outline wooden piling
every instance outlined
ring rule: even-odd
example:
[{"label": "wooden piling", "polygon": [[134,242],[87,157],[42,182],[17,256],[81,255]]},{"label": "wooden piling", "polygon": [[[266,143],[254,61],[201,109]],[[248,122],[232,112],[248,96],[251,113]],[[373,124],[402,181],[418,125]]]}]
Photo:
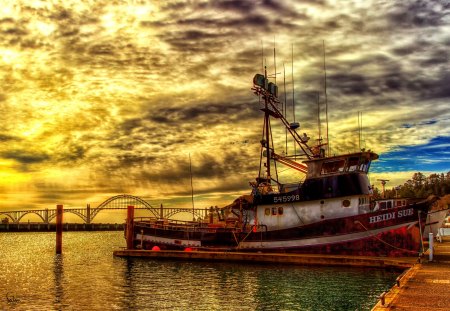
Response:
[{"label": "wooden piling", "polygon": [[57,205],[56,216],[56,254],[61,254],[62,252],[62,241],[63,221],[63,205]]},{"label": "wooden piling", "polygon": [[134,247],[134,236],[133,232],[134,222],[134,206],[128,206],[127,209],[127,219],[126,236],[127,248],[128,250],[132,250]]}]

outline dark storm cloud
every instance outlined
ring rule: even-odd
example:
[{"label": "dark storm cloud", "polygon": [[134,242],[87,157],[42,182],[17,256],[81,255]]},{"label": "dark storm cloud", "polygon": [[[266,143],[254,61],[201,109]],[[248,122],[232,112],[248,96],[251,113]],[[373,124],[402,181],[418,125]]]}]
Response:
[{"label": "dark storm cloud", "polygon": [[0,41],[3,45],[7,46],[12,45],[12,46],[17,45],[25,45],[26,39],[29,34],[25,27],[27,21],[21,20],[17,20],[10,18],[5,18],[0,21]]},{"label": "dark storm cloud", "polygon": [[170,34],[164,34],[164,36],[160,36],[161,40],[166,42],[176,50],[186,53],[192,54],[200,52],[205,53],[209,53],[217,51],[221,48],[220,40],[218,43],[218,38],[222,39],[227,35],[223,34],[211,34],[207,32],[198,30],[178,30],[180,31],[175,31]]},{"label": "dark storm cloud", "polygon": [[169,120],[172,122],[191,122],[200,125],[196,122],[201,121],[203,125],[210,125],[219,121],[226,122],[233,119],[246,120],[257,117],[257,112],[248,109],[249,104],[237,103],[230,103],[224,102],[222,103],[203,103],[185,107],[170,108],[162,109],[155,113],[150,114],[148,118],[155,122],[161,123],[159,122],[165,123]]},{"label": "dark storm cloud", "polygon": [[439,65],[447,65],[449,62],[449,51],[446,49],[439,49],[432,51],[432,53],[428,56],[426,60],[421,61],[420,64],[423,68],[424,67]]},{"label": "dark storm cloud", "polygon": [[32,152],[24,150],[8,150],[10,151],[1,152],[0,155],[2,158],[14,160],[20,163],[25,165],[30,164],[35,164],[42,163],[47,161],[51,158],[48,154],[41,152]]},{"label": "dark storm cloud", "polygon": [[18,137],[6,134],[1,134],[0,132],[0,142],[16,141],[21,139]]},{"label": "dark storm cloud", "polygon": [[429,85],[429,89],[424,92],[426,95],[425,97],[429,99],[450,98],[450,72],[447,71],[442,73],[440,77],[439,75],[436,79],[431,80],[431,82]]},{"label": "dark storm cloud", "polygon": [[431,99],[450,98],[450,88],[448,87],[450,84],[450,73],[446,72],[442,72],[440,76],[436,76],[432,78],[420,77],[410,77],[409,79],[405,79],[405,85],[408,90],[412,93],[417,95],[418,99]]},{"label": "dark storm cloud", "polygon": [[362,95],[372,93],[364,75],[357,74],[345,73],[341,72],[343,73],[338,73],[330,75],[329,78],[330,84],[340,92],[346,95]]},{"label": "dark storm cloud", "polygon": [[266,0],[258,1],[221,0],[217,1],[213,1],[209,3],[201,6],[204,7],[208,7],[220,10],[226,10],[236,12],[241,14],[244,16],[252,16],[255,12],[260,10],[268,12],[268,14],[275,14],[281,16],[285,18],[297,18],[303,15],[295,11],[290,9],[288,5],[286,5],[281,1]]},{"label": "dark storm cloud", "polygon": [[[253,174],[250,178],[256,173],[256,166],[246,160],[251,156],[245,150],[241,152],[229,151],[221,150],[222,156],[211,154],[199,154],[194,156],[192,162],[192,173],[196,179],[209,180],[221,179],[225,180],[231,176],[236,176],[236,174],[248,173]],[[188,157],[179,157],[179,159],[170,158],[168,159],[160,158],[155,160],[155,162],[164,161],[164,168],[158,168],[142,171],[142,173],[148,177],[143,180],[150,178],[156,182],[161,183],[182,183],[190,178],[190,163]]]},{"label": "dark storm cloud", "polygon": [[67,165],[72,166],[78,161],[85,159],[88,151],[91,147],[67,139],[66,141],[57,152],[56,151],[54,157],[54,161],[60,165]]},{"label": "dark storm cloud", "polygon": [[447,15],[445,11],[445,6],[449,4],[445,1],[436,1],[417,0],[413,1],[395,2],[395,6],[391,10],[387,12],[386,17],[390,24],[394,27],[409,28],[434,27],[446,24],[445,19]]},{"label": "dark storm cloud", "polygon": [[153,162],[158,160],[158,158],[153,156],[141,155],[134,153],[130,153],[128,154],[118,155],[117,157],[118,161],[119,159],[120,167],[127,168],[134,167],[132,166],[142,167],[147,164],[151,164]]}]

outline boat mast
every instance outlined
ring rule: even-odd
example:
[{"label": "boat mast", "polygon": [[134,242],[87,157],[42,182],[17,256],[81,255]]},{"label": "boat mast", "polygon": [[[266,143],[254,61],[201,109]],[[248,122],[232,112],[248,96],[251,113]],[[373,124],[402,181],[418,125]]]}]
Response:
[{"label": "boat mast", "polygon": [[[293,124],[297,123],[296,122],[295,113],[295,96],[294,77],[294,46],[292,42],[291,57],[291,71],[292,89],[292,106],[293,120]],[[296,145],[294,141],[294,159],[296,159]]]},{"label": "boat mast", "polygon": [[318,144],[320,147],[322,139],[321,136],[321,128],[320,111],[320,96],[318,91],[317,94],[317,107],[318,125]]},{"label": "boat mast", "polygon": [[[284,80],[284,103],[283,107],[284,117],[287,118],[287,103],[286,84],[286,76],[285,65],[283,62]],[[285,156],[289,155],[288,154],[288,146],[287,137],[288,137],[287,133],[287,129],[285,126]]]},{"label": "boat mast", "polygon": [[328,112],[327,93],[327,84],[326,65],[325,45],[324,40],[323,41],[323,60],[324,80],[324,89],[325,103],[326,123],[326,132],[327,152],[327,156],[330,156],[330,146],[329,137],[328,118]]},{"label": "boat mast", "polygon": [[[269,140],[270,138],[269,128],[270,128],[269,124],[270,120],[268,102],[268,97],[266,96],[264,97],[265,105],[265,117],[264,121],[265,125],[265,138],[266,158],[266,164],[267,180],[269,184],[271,182],[270,161],[270,157],[271,157]],[[264,73],[265,79],[267,79],[267,69],[265,66]]]}]

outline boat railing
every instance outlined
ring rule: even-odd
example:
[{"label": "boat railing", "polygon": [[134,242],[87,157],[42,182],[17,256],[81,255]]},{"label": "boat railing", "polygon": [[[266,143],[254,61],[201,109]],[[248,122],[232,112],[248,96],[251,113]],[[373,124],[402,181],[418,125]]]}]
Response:
[{"label": "boat railing", "polygon": [[160,219],[152,217],[138,217],[134,219],[134,225],[138,227],[142,227],[156,229],[166,229],[181,231],[205,231],[203,230],[208,229],[215,230],[221,227],[209,227],[207,223],[200,221],[190,221],[176,220]]}]

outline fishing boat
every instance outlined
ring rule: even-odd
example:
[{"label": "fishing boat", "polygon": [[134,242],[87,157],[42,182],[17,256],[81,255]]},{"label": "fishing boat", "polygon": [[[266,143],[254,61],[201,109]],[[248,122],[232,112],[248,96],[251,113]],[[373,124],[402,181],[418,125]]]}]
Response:
[{"label": "fishing boat", "polygon": [[[368,174],[371,162],[378,159],[378,155],[368,149],[341,155],[330,155],[325,148],[326,144],[319,141],[315,146],[309,146],[309,138],[306,133],[299,134],[299,122],[289,122],[280,107],[277,84],[269,81],[266,70],[263,74],[254,75],[252,90],[259,99],[260,109],[263,113],[263,130],[261,142],[259,175],[250,183],[251,189],[248,195],[243,195],[227,206],[220,208],[211,208],[207,219],[187,222],[153,218],[137,218],[130,224],[135,248],[150,249],[164,249],[261,252],[289,252],[378,256],[416,256],[421,253],[422,237],[428,211],[435,198],[412,201],[401,200],[396,204],[375,205],[372,199],[373,193]],[[271,124],[274,120],[280,122],[296,143],[299,152],[293,156],[276,153],[272,136]],[[284,183],[278,178],[277,164],[290,170],[298,176],[298,183]]]}]

